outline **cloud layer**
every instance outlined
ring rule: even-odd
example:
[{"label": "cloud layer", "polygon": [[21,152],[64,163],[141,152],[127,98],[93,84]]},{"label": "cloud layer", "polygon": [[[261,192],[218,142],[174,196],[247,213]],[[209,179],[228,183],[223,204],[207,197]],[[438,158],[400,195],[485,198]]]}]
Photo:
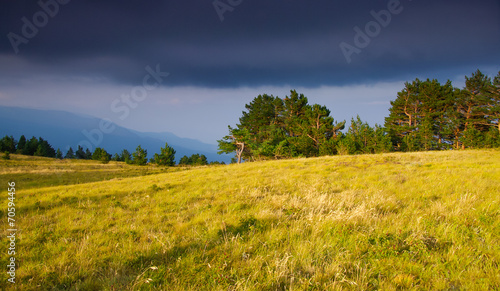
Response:
[{"label": "cloud layer", "polygon": [[[70,1],[42,0],[45,8],[31,1],[5,1],[0,4],[0,25],[2,64],[2,75],[8,75],[9,58],[18,57],[40,70],[64,75],[107,78],[118,83],[137,83],[145,66],[160,64],[171,73],[170,84],[215,87],[282,85],[306,86],[337,85],[372,82],[422,74],[467,66],[481,66],[500,63],[500,3],[494,0],[472,1],[461,0],[425,1],[397,0],[375,1],[297,1],[228,0],[210,1]],[[11,32],[23,38],[24,18],[34,25],[43,24],[32,38],[25,37],[28,43],[19,43],[17,56],[8,37]],[[366,47],[355,46],[356,27],[371,37]],[[349,64],[339,45],[344,42],[360,50],[351,55]],[[378,21],[371,12],[389,11],[391,6],[398,8],[399,14],[391,14],[389,20],[383,12]],[[214,2],[228,5],[232,10],[215,9]],[[53,12],[44,23],[43,11]],[[379,30],[371,22],[379,23]],[[232,8],[229,3],[240,3]],[[225,21],[220,20],[221,11]]]}]

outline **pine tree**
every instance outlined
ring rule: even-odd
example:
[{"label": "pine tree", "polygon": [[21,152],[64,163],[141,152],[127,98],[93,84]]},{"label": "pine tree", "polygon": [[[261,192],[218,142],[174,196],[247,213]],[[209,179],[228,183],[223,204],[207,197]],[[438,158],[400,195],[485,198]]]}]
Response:
[{"label": "pine tree", "polygon": [[[279,138],[277,138],[277,131],[280,120],[279,114],[282,107],[282,100],[271,95],[264,94],[255,97],[250,104],[244,105],[248,112],[242,112],[242,117],[239,119],[240,123],[238,126],[239,133],[244,133],[246,146],[242,154],[244,158],[261,159],[269,158],[273,156],[274,148],[279,142]],[[238,131],[234,132],[238,135]]]},{"label": "pine tree", "polygon": [[207,157],[206,156],[202,154],[203,155],[200,155],[198,162],[199,165],[208,165]]},{"label": "pine tree", "polygon": [[350,154],[365,154],[374,152],[371,146],[372,141],[370,140],[374,137],[374,132],[372,128],[367,123],[362,121],[358,115],[356,120],[353,118],[347,134],[348,137],[351,136],[353,147],[349,153]]},{"label": "pine tree", "polygon": [[374,132],[373,147],[375,153],[386,153],[392,151],[392,145],[390,137],[387,132],[385,128],[379,125],[375,124]]},{"label": "pine tree", "polygon": [[166,143],[164,148],[161,148],[161,150],[160,154],[155,154],[153,159],[153,162],[160,166],[174,166],[175,164],[175,155],[176,151]]},{"label": "pine tree", "polygon": [[0,151],[4,152],[15,153],[16,151],[17,143],[13,136],[6,136],[0,140]]},{"label": "pine tree", "polygon": [[339,145],[339,151],[345,154],[359,154],[380,153],[389,152],[392,147],[390,138],[386,133],[384,128],[376,124],[374,128],[370,127],[368,123],[362,121],[358,114],[356,119],[353,118],[347,134],[342,139],[342,141]]},{"label": "pine tree", "polygon": [[70,147],[66,154],[64,158],[67,159],[74,159],[75,157],[73,149]]},{"label": "pine tree", "polygon": [[488,89],[487,98],[488,96],[488,103],[487,114],[490,122],[494,127],[495,125],[497,129],[500,133],[500,70],[494,78],[492,83]]},{"label": "pine tree", "polygon": [[38,145],[37,149],[34,154],[35,156],[39,156],[55,158],[56,156],[56,152],[54,149],[47,141],[40,137],[38,141]]},{"label": "pine tree", "polygon": [[189,156],[188,158],[185,154],[179,161],[179,165],[190,165],[190,163]]},{"label": "pine tree", "polygon": [[197,166],[208,165],[207,159],[205,155],[195,154],[194,154],[190,157],[189,156],[187,165],[195,165]]},{"label": "pine tree", "polygon": [[302,94],[298,94],[295,89],[290,91],[290,96],[286,96],[283,100],[283,110],[281,114],[282,118],[283,128],[285,129],[287,136],[292,137],[298,137],[302,135],[301,124],[302,118],[306,113],[308,109],[308,98]]},{"label": "pine tree", "polygon": [[437,143],[435,137],[435,126],[433,122],[432,117],[428,116],[426,116],[421,122],[419,126],[418,134],[419,136],[419,140],[421,144],[421,149],[428,151],[437,147]]},{"label": "pine tree", "polygon": [[120,157],[116,152],[111,159],[113,161],[121,161]]},{"label": "pine tree", "polygon": [[318,156],[319,152],[320,146],[333,137],[334,133],[334,128],[333,124],[334,120],[330,115],[330,111],[324,106],[316,104],[307,107],[299,126],[301,132],[301,136],[305,138],[306,137],[311,141],[307,142],[302,141],[301,145],[305,145],[306,146],[298,149],[307,156]]},{"label": "pine tree", "polygon": [[38,148],[38,139],[33,136],[29,141],[27,141],[26,145],[23,150],[22,153],[24,155],[28,155],[33,156],[37,150]]},{"label": "pine tree", "polygon": [[243,153],[247,153],[246,157],[251,157],[251,153],[249,149],[250,141],[250,135],[246,129],[234,129],[230,126],[228,126],[229,130],[229,134],[222,139],[217,141],[219,150],[218,154],[226,153],[227,154],[235,152],[236,154],[235,160],[239,165],[244,157]]},{"label": "pine tree", "polygon": [[36,151],[35,150],[34,156],[41,156],[41,157],[45,155],[45,153],[44,148],[42,144],[39,144]]},{"label": "pine tree", "polygon": [[348,134],[341,136],[341,137],[337,144],[337,153],[340,155],[347,155],[356,153],[357,149],[356,142],[354,136],[350,134]]},{"label": "pine tree", "polygon": [[481,132],[481,131],[476,128],[472,122],[467,125],[467,126],[461,138],[461,142],[462,142],[464,148],[483,148],[484,146],[484,137]]},{"label": "pine tree", "polygon": [[120,155],[120,161],[123,161],[129,164],[133,163],[132,155],[130,153],[127,149],[122,150],[122,151]]},{"label": "pine tree", "polygon": [[61,150],[58,148],[56,151],[56,158],[59,159],[63,159],[63,156]]},{"label": "pine tree", "polygon": [[441,136],[443,136],[446,142],[451,145],[455,149],[462,148],[461,137],[465,128],[465,118],[461,111],[464,91],[460,89],[454,89],[451,100],[450,104],[442,114],[441,118],[442,122],[441,131]]},{"label": "pine tree", "polygon": [[147,150],[141,149],[143,148],[139,145],[136,149],[136,151],[132,154],[133,158],[133,163],[137,165],[146,165],[148,161],[147,156]]},{"label": "pine tree", "polygon": [[26,137],[23,135],[22,134],[17,145],[17,150],[16,152],[20,154],[22,154],[23,151],[26,145]]},{"label": "pine tree", "polygon": [[500,147],[500,133],[497,127],[490,127],[490,129],[484,136],[484,146],[488,148],[496,148]]},{"label": "pine tree", "polygon": [[419,93],[422,104],[422,109],[418,121],[419,126],[418,131],[420,136],[421,148],[425,150],[431,150],[444,148],[446,147],[445,138],[442,133],[447,121],[443,118],[444,114],[449,108],[453,106],[453,95],[454,89],[450,80],[442,85],[436,80],[430,80],[428,79],[424,82],[422,82]]},{"label": "pine tree", "polygon": [[91,159],[93,160],[100,161],[105,164],[109,163],[110,159],[111,159],[111,155],[105,150],[102,148],[98,147],[93,151],[95,152],[91,155]]},{"label": "pine tree", "polygon": [[406,82],[405,87],[402,91],[398,92],[396,100],[390,102],[391,106],[389,116],[385,118],[385,125],[392,139],[392,141],[395,147],[400,150],[405,150],[404,139],[407,135],[414,131],[416,127],[416,115],[418,111],[418,106],[420,102],[417,100],[418,94],[418,88],[421,82],[418,78],[411,83]]},{"label": "pine tree", "polygon": [[78,148],[75,154],[76,159],[83,159],[83,160],[87,159],[87,156],[85,152],[81,146],[79,145],[78,144]]},{"label": "pine tree", "polygon": [[488,113],[488,105],[490,100],[488,98],[488,91],[491,87],[491,79],[485,75],[478,69],[471,77],[466,77],[463,99],[461,103],[461,109],[465,119],[465,127],[469,129],[472,126],[482,132],[487,131],[491,123],[486,117]]},{"label": "pine tree", "polygon": [[85,159],[89,160],[92,159],[92,154],[88,148],[87,148],[85,152]]}]

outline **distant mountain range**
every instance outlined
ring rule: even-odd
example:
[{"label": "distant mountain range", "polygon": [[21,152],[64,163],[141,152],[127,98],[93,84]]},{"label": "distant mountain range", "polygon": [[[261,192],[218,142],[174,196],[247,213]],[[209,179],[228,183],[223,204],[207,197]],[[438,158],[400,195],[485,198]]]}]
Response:
[{"label": "distant mountain range", "polygon": [[222,161],[229,163],[231,159],[231,155],[217,155],[217,145],[203,143],[199,140],[179,137],[169,132],[156,133],[152,132],[139,132],[110,123],[109,124],[98,118],[61,111],[29,109],[25,108],[0,106],[0,137],[11,134],[17,141],[22,134],[28,139],[34,136],[41,137],[49,142],[55,149],[60,148],[64,155],[71,146],[75,151],[79,144],[92,150],[99,146],[112,154],[119,153],[125,148],[132,153],[138,145],[148,150],[148,158],[159,152],[166,142],[176,150],[176,161],[185,155],[189,156],[196,153],[205,155],[209,161]]}]

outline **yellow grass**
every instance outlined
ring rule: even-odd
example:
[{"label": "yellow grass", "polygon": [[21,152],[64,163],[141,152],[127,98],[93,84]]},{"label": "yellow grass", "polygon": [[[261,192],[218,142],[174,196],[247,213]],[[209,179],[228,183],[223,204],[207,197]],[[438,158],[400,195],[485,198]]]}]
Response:
[{"label": "yellow grass", "polygon": [[[194,168],[177,168],[137,167],[116,163],[104,165],[89,161],[60,161],[12,156],[13,160],[1,162],[2,196],[7,203],[7,180],[16,181],[16,216],[19,228],[16,257],[20,262],[14,285],[7,283],[8,274],[2,273],[0,288],[16,287],[20,290],[61,289],[84,290],[357,290],[460,290],[500,289],[500,202],[500,152],[493,150],[471,150],[415,153],[325,157]],[[6,264],[9,256],[2,250],[1,262]],[[1,209],[2,221],[6,220],[7,208]]]}]

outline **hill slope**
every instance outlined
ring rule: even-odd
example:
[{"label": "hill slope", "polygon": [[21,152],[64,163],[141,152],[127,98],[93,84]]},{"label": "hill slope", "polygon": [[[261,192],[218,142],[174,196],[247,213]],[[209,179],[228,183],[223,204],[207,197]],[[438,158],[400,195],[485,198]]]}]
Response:
[{"label": "hill slope", "polygon": [[[22,179],[53,179],[53,185],[23,189],[24,180],[17,183],[17,217],[20,230],[18,255],[21,265],[17,272],[17,286],[24,290],[50,289],[109,290],[143,289],[190,290],[236,290],[331,289],[384,290],[399,289],[468,290],[500,288],[499,264],[500,260],[500,151],[482,150],[330,157],[266,162],[224,166],[192,168],[187,170],[163,173],[157,167],[144,168],[143,176],[128,177],[117,175],[112,180],[92,178],[89,182],[59,182],[57,173],[42,170],[57,166],[53,160],[19,161],[16,155],[12,161],[0,161],[2,184],[13,174]],[[88,177],[97,177],[105,167],[108,172],[123,165],[116,163],[104,165],[87,163],[81,167]],[[71,161],[69,165],[57,165],[78,172],[76,165],[83,161]],[[7,275],[3,272],[0,284],[6,285]],[[2,252],[2,263],[7,263],[6,252]],[[2,219],[6,219],[6,209],[1,210]],[[7,197],[6,189],[2,189],[2,197]]]}]

